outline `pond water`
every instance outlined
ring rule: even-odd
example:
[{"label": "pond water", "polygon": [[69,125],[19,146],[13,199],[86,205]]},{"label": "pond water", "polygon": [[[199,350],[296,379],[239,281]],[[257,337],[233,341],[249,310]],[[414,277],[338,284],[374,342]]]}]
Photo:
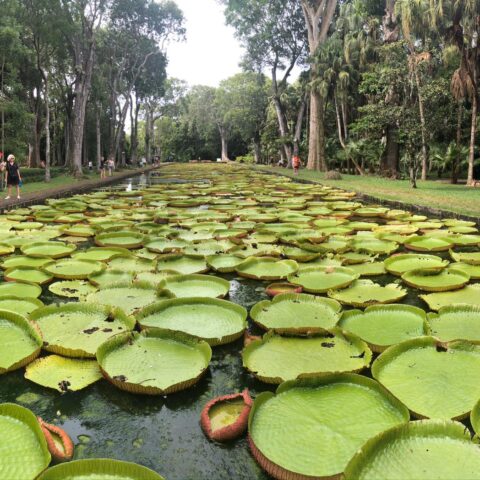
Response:
[{"label": "pond water", "polygon": [[[208,441],[199,425],[200,414],[205,403],[214,397],[239,391],[248,386],[253,397],[263,391],[274,391],[275,387],[258,381],[243,369],[240,353],[243,347],[243,339],[231,344],[213,348],[213,355],[209,370],[197,385],[182,392],[164,397],[153,397],[129,394],[120,390],[103,380],[81,391],[62,395],[25,380],[23,369],[2,376],[0,383],[0,402],[14,402],[29,408],[46,421],[55,421],[71,435],[76,445],[75,458],[109,457],[136,462],[151,468],[171,480],[248,480],[269,478],[257,465],[250,454],[245,438],[223,445]],[[269,283],[241,278],[233,274],[215,274],[231,281],[229,300],[241,305],[249,310],[256,302],[266,299],[265,286]],[[114,189],[130,191],[150,185],[171,184],[182,184],[182,179],[165,179],[160,176],[143,175],[124,182]],[[407,288],[408,296],[401,302],[425,308],[425,304],[418,298],[418,290]],[[45,287],[40,298],[45,304],[66,300],[55,296]],[[399,279],[388,274],[373,278],[375,282],[385,285]],[[85,242],[77,248],[82,249],[91,246],[91,242]],[[259,334],[249,319],[251,333]],[[436,255],[448,258],[448,253],[444,252]],[[351,217],[352,221],[365,219]]]}]

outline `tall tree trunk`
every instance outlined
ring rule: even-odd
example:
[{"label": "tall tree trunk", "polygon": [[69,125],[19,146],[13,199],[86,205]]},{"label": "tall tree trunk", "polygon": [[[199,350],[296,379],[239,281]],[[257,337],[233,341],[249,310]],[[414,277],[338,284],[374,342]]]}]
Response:
[{"label": "tall tree trunk", "polygon": [[[1,119],[0,117],[1,125],[1,151],[5,157],[5,112],[3,102],[1,102]],[[4,73],[6,60],[5,57],[5,52],[2,56],[2,61],[0,73],[1,77],[0,92],[2,98],[4,98]]]},{"label": "tall tree trunk", "polygon": [[131,102],[131,110],[132,114],[131,125],[132,130],[131,139],[131,162],[134,166],[137,162],[138,158],[138,117],[141,104],[138,100],[137,94],[135,96],[135,109],[133,106],[133,102]]},{"label": "tall tree trunk", "polygon": [[98,104],[96,107],[96,163],[96,168],[98,172],[100,170],[101,160],[102,155],[101,152],[101,124],[100,111],[100,107]]},{"label": "tall tree trunk", "polygon": [[262,162],[261,144],[258,138],[254,138],[253,141],[253,148],[254,158],[255,164],[261,164]]},{"label": "tall tree trunk", "polygon": [[150,126],[151,120],[151,111],[148,102],[145,105],[146,112],[145,129],[145,154],[147,163],[151,162],[150,161],[151,153],[151,130]]},{"label": "tall tree trunk", "polygon": [[312,90],[310,97],[310,124],[309,128],[310,132],[309,137],[309,154],[308,158],[307,169],[325,171],[327,170],[325,155],[325,143],[324,120],[324,100],[317,91]]},{"label": "tall tree trunk", "polygon": [[467,185],[474,185],[474,168],[475,152],[475,148],[477,128],[477,122],[478,100],[478,96],[476,92],[474,92],[472,100],[471,126],[469,151],[468,164]]},{"label": "tall tree trunk", "polygon": [[398,175],[400,156],[400,147],[398,141],[398,130],[396,126],[389,125],[386,130],[386,147],[381,159],[381,163],[380,167],[382,174],[386,175],[390,177],[396,178]]},{"label": "tall tree trunk", "polygon": [[221,139],[221,160],[224,161],[229,161],[228,150],[228,133],[224,127],[222,126],[218,126]]},{"label": "tall tree trunk", "polygon": [[303,98],[299,109],[297,113],[297,118],[296,123],[293,143],[294,147],[293,152],[294,155],[299,155],[301,136],[302,132],[303,122],[307,105],[307,94],[305,94]]},{"label": "tall tree trunk", "polygon": [[44,79],[45,113],[45,131],[46,139],[45,162],[45,182],[50,182],[51,178],[50,168],[51,160],[51,150],[50,127],[50,110],[49,89],[49,85],[48,74],[44,72]]},{"label": "tall tree trunk", "polygon": [[292,148],[288,142],[289,134],[290,134],[287,121],[281,101],[278,95],[274,95],[273,101],[277,117],[279,128],[280,134],[284,143],[283,148],[288,162],[291,162],[292,154]]},{"label": "tall tree trunk", "polygon": [[384,41],[386,43],[390,43],[398,41],[399,37],[399,26],[395,12],[395,6],[396,0],[386,0],[385,16],[384,16],[382,21],[383,25]]},{"label": "tall tree trunk", "polygon": [[461,99],[458,103],[457,119],[456,138],[457,154],[456,158],[452,159],[451,172],[451,184],[458,184],[458,167],[461,161],[460,155],[461,155],[462,132],[463,112],[463,102]]}]

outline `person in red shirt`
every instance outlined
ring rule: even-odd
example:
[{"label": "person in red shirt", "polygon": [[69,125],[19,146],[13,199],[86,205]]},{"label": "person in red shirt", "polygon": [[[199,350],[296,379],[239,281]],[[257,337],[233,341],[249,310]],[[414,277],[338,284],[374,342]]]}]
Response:
[{"label": "person in red shirt", "polygon": [[301,165],[300,157],[298,155],[294,155],[292,159],[292,165],[295,175],[298,175],[298,172]]}]

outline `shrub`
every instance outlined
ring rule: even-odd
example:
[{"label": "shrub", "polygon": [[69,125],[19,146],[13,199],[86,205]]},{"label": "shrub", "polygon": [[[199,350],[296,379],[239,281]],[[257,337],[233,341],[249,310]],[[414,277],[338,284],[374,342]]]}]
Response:
[{"label": "shrub", "polygon": [[325,179],[330,180],[341,180],[342,178],[341,174],[338,171],[332,170],[325,173]]}]

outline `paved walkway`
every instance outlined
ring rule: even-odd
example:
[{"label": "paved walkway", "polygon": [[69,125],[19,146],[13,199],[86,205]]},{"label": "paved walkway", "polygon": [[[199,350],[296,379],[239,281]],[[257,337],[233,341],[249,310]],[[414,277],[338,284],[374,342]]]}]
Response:
[{"label": "paved walkway", "polygon": [[42,203],[49,198],[60,198],[77,194],[82,193],[113,184],[128,178],[148,172],[158,167],[149,166],[141,169],[129,170],[123,171],[105,179],[81,180],[73,184],[51,188],[47,188],[37,192],[26,194],[19,200],[15,198],[0,201],[0,210],[2,213],[13,208],[30,206],[30,205]]}]

